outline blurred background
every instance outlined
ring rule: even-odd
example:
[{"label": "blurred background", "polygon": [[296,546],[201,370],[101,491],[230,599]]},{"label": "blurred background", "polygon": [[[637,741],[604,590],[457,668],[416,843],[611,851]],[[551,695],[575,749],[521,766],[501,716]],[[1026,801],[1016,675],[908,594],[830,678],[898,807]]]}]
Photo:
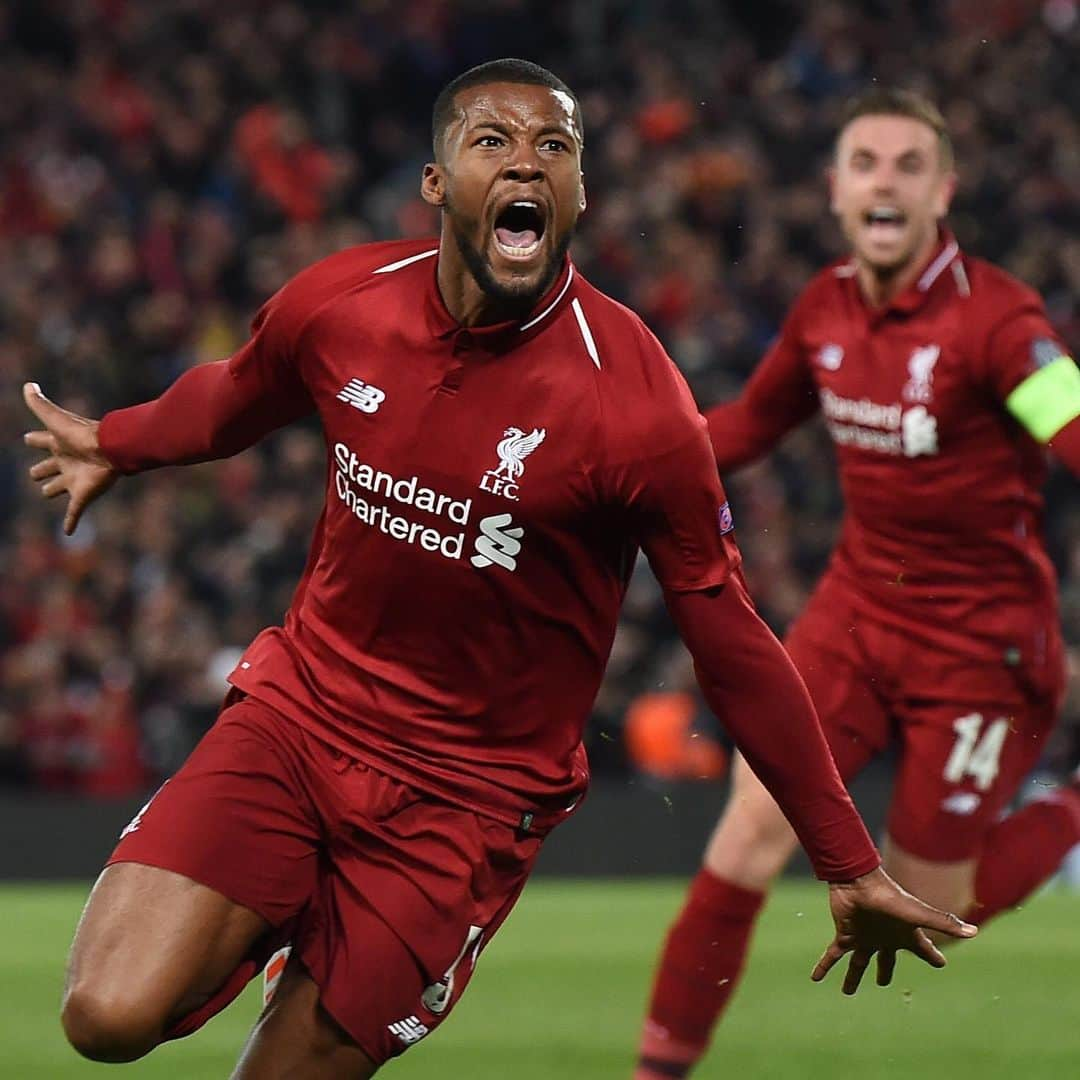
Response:
[{"label": "blurred background", "polygon": [[[784,312],[813,272],[844,249],[827,207],[823,175],[842,102],[872,80],[920,88],[941,103],[956,143],[961,183],[951,222],[966,250],[994,261],[1040,290],[1065,341],[1080,349],[1080,9],[1074,0],[970,0],[844,3],[558,0],[291,2],[287,0],[0,0],[0,487],[0,791],[108,800],[135,800],[176,769],[215,716],[234,657],[265,624],[280,621],[300,571],[323,494],[324,450],[317,428],[299,425],[228,462],[126,479],[92,510],[71,540],[60,535],[60,506],[41,502],[26,479],[20,383],[33,378],[59,403],[91,416],[157,395],[187,367],[230,354],[261,301],[298,270],[327,253],[372,239],[435,234],[438,222],[417,194],[421,167],[429,157],[430,106],[440,86],[470,65],[505,54],[547,65],[576,89],[584,106],[589,204],[573,253],[586,277],[645,316],[687,376],[702,408],[735,393],[777,331]],[[702,705],[651,575],[639,567],[587,739],[598,782],[664,794],[671,780],[716,782],[728,758],[723,735]],[[754,596],[778,632],[799,610],[831,547],[841,506],[823,430],[811,423],[769,460],[728,480]],[[1080,646],[1080,510],[1073,481],[1056,471],[1048,488],[1050,549],[1062,576],[1063,615],[1070,644]],[[1044,766],[1066,769],[1078,754],[1075,700]]]}]

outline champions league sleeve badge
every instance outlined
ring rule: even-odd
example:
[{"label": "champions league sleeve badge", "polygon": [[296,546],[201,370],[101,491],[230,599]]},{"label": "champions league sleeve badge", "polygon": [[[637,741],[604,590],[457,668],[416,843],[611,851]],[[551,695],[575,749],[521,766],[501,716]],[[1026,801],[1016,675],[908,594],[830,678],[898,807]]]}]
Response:
[{"label": "champions league sleeve badge", "polygon": [[718,518],[720,535],[725,535],[733,531],[734,527],[733,516],[728,502],[724,502],[718,512]]},{"label": "champions league sleeve badge", "polygon": [[1061,345],[1051,339],[1045,338],[1038,338],[1031,341],[1030,352],[1031,361],[1036,370],[1047,366],[1066,354]]}]

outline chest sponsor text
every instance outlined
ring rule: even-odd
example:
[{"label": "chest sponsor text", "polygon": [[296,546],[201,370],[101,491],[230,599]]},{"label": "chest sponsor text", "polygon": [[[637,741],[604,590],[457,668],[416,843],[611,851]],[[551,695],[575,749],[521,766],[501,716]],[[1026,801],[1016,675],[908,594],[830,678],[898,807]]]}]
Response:
[{"label": "chest sponsor text", "polygon": [[905,409],[900,403],[883,405],[866,398],[846,398],[825,387],[820,390],[821,405],[830,434],[837,446],[849,446],[896,456],[915,457],[938,454],[937,420],[923,404]]},{"label": "chest sponsor text", "polygon": [[[472,498],[458,499],[423,484],[417,475],[399,477],[364,462],[343,442],[334,444],[334,490],[339,500],[358,520],[392,539],[455,561],[462,559],[473,506]],[[472,564],[480,569],[494,564],[513,572],[525,530],[519,526],[509,528],[513,523],[510,514],[480,519]]]}]

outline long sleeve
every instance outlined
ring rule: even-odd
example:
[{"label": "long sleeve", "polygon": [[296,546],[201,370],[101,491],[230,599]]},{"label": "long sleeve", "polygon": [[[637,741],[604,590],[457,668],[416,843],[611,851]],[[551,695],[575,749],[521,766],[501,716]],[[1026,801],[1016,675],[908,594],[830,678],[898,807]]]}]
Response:
[{"label": "long sleeve", "polygon": [[102,452],[121,473],[133,473],[168,465],[180,465],[228,457],[250,446],[270,432],[312,411],[313,406],[306,392],[268,393],[254,381],[235,377],[228,360],[191,368],[156,400],[109,413],[103,419],[98,433]]},{"label": "long sleeve", "polygon": [[1075,477],[1080,478],[1080,416],[1077,416],[1062,427],[1050,440],[1048,445],[1054,454],[1072,473]]},{"label": "long sleeve", "polygon": [[720,473],[724,473],[745,465],[764,455],[790,430],[810,417],[818,407],[816,392],[805,361],[793,319],[789,319],[776,342],[772,345],[738,397],[707,411],[705,414]]},{"label": "long sleeve", "polygon": [[665,593],[669,609],[695,661],[698,679],[709,706],[724,723],[749,764],[773,796],[797,834],[819,878],[830,881],[850,880],[876,868],[881,861],[860,817],[840,779],[808,693],[782,646],[755,611],[738,571],[721,590]]},{"label": "long sleeve", "polygon": [[992,392],[1035,441],[1048,447],[1074,475],[1080,475],[1080,370],[1048,319],[1042,300],[1034,291],[1011,281],[1010,291],[999,304],[998,318],[978,354]]},{"label": "long sleeve", "polygon": [[[102,452],[121,473],[132,473],[169,465],[181,465],[227,457],[246,448],[270,432],[314,411],[314,405],[301,373],[302,365],[297,345],[307,319],[323,297],[309,279],[320,274],[319,263],[277,292],[255,316],[250,339],[229,359],[188,369],[165,393],[153,401],[108,413],[103,419],[98,433]],[[322,291],[332,289],[337,281],[332,278]]]}]

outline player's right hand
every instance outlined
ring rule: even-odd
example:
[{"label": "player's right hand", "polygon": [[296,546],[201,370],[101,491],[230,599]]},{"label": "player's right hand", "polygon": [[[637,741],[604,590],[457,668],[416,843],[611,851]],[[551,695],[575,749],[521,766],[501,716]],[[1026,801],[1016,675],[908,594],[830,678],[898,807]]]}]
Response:
[{"label": "player's right hand", "polygon": [[99,421],[80,416],[58,406],[43,395],[38,384],[29,382],[23,385],[24,402],[46,429],[28,432],[23,436],[26,445],[46,452],[48,456],[34,464],[29,471],[30,478],[39,484],[43,497],[53,498],[66,493],[69,497],[63,524],[64,533],[71,536],[87,506],[114,483],[118,474],[101,451],[98,440]]}]

